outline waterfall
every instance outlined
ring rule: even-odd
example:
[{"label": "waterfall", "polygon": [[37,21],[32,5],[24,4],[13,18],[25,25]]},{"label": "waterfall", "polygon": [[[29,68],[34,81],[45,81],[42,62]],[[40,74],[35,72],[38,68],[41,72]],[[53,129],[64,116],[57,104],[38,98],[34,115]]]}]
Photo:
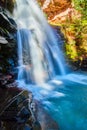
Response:
[{"label": "waterfall", "polygon": [[21,80],[25,80],[31,83],[41,83],[53,78],[54,77],[59,74],[64,75],[66,74],[65,67],[64,68],[65,63],[64,58],[58,44],[59,41],[57,39],[53,31],[49,25],[48,25],[47,21],[44,16],[42,12],[38,6],[35,0],[16,0],[16,6],[14,10],[14,17],[17,22],[18,26],[17,38],[18,40],[18,62],[19,66],[18,79]]}]

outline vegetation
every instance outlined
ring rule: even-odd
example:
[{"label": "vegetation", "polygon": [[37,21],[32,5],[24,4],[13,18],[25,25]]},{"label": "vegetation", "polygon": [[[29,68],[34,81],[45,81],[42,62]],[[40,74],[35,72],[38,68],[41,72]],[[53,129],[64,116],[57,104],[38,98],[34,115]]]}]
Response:
[{"label": "vegetation", "polygon": [[87,0],[57,0],[52,0],[46,8],[44,10],[43,8],[45,0],[38,0],[40,4],[40,5],[47,16],[48,20],[48,22],[52,25],[57,26],[61,26],[61,29],[65,37],[65,45],[64,47],[66,55],[71,62],[74,63],[78,61],[80,61],[80,66],[84,60],[87,59]]},{"label": "vegetation", "polygon": [[62,25],[62,29],[65,35],[66,39],[65,47],[66,49],[66,53],[70,59],[76,61],[78,60],[83,61],[86,57],[87,59],[87,0],[73,0],[72,2],[77,12],[77,15],[73,17],[74,16],[68,17],[67,18],[66,22]]},{"label": "vegetation", "polygon": [[66,16],[64,16],[64,21],[63,21],[59,19],[58,19],[51,24],[53,24],[57,26],[61,26],[61,29],[65,37],[65,52],[69,59],[69,60],[73,62],[80,61],[80,66],[83,61],[83,60],[87,59],[87,0],[72,0],[71,5],[71,7],[69,7],[70,10]]},{"label": "vegetation", "polygon": [[80,11],[83,16],[84,17],[82,18],[87,17],[87,0],[72,0],[72,1],[74,4],[76,9]]}]

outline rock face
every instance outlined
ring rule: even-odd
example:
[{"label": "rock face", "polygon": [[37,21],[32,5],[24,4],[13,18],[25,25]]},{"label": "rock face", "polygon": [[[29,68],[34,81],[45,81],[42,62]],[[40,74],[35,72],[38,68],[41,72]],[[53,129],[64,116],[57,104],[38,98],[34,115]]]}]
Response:
[{"label": "rock face", "polygon": [[16,67],[17,60],[16,62],[17,56],[17,52],[16,47],[17,49],[16,32],[17,26],[15,22],[7,12],[8,11],[4,10],[1,6],[0,9],[0,72],[7,73],[5,72],[11,71],[11,70],[15,65]]},{"label": "rock face", "polygon": [[15,76],[11,74],[5,75],[4,75],[0,73],[0,97],[1,95],[0,102],[0,130],[28,130],[59,130],[57,123],[53,120],[50,116],[43,108],[42,104],[36,100],[34,100],[31,92],[24,90],[18,87],[18,85],[16,81],[15,83],[14,77]]},{"label": "rock face", "polygon": [[0,8],[0,19],[1,23],[0,21],[0,27],[5,28],[7,28],[5,29],[11,33],[15,32],[16,28],[17,27],[15,22],[11,17],[10,15],[9,17],[9,13],[7,16],[7,13],[4,9]]},{"label": "rock face", "polygon": [[3,129],[8,130],[27,130],[25,129],[32,130],[41,130],[41,127],[35,116],[35,105],[33,100],[32,93],[28,91],[24,90],[23,90],[19,88],[18,87],[17,83],[15,82],[14,81],[13,75],[6,75],[0,74],[0,97],[1,95],[0,102],[0,130],[5,130]]}]

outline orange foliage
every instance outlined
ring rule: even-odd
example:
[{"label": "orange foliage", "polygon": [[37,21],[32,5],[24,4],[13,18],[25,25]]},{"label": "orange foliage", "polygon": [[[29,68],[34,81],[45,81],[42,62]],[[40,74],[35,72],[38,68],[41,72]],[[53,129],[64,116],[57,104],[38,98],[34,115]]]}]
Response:
[{"label": "orange foliage", "polygon": [[71,6],[71,0],[37,0],[41,5],[43,11],[47,14],[48,18],[48,20],[49,20],[53,19],[56,15],[64,11],[69,7]]}]

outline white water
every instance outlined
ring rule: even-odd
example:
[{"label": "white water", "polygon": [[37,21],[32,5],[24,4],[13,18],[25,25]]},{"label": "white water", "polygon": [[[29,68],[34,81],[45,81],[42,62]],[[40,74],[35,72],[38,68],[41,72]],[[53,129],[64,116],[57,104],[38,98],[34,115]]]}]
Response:
[{"label": "white water", "polygon": [[[35,0],[16,0],[17,6],[14,11],[14,16],[18,24],[18,28],[19,28],[17,35],[18,39],[18,50],[19,62],[18,60],[19,66],[19,71],[18,78],[19,80],[24,78],[24,75],[26,75],[25,77],[30,81],[31,79],[31,82],[41,83],[48,80],[48,79],[52,79],[54,77],[58,74],[65,75],[66,73],[65,66],[64,68],[65,63],[64,59],[60,50],[58,46],[58,42],[56,37],[53,31],[47,23],[47,22],[41,11],[38,6]],[[32,71],[32,74],[30,74],[31,72],[29,71]]]}]

